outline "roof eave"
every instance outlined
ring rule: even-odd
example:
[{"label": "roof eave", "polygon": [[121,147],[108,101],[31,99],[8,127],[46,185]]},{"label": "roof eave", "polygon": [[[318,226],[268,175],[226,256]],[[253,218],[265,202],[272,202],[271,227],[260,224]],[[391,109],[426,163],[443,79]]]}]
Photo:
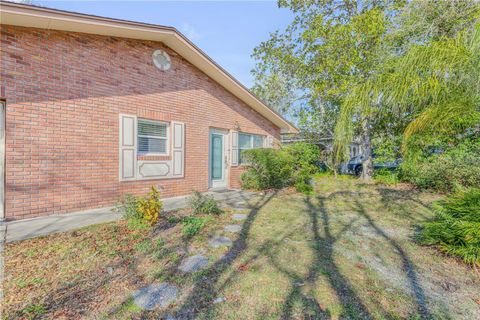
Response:
[{"label": "roof eave", "polygon": [[298,132],[297,128],[268,106],[252,93],[236,79],[214,61],[180,32],[174,28],[170,27],[101,17],[52,9],[22,4],[0,1],[0,24],[66,31],[86,33],[162,42],[180,55],[244,102],[274,124],[280,128],[282,133],[291,132]]}]

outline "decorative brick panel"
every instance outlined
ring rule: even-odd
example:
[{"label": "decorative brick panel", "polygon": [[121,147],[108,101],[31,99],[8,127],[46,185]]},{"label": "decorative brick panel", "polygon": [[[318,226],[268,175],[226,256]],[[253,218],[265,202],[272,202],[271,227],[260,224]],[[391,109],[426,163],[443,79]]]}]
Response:
[{"label": "decorative brick panel", "polygon": [[[281,130],[170,49],[157,42],[2,25],[1,34],[1,48],[0,93],[7,103],[6,124],[6,219],[20,219],[113,205],[123,193],[145,194],[152,185],[159,186],[164,197],[188,194],[194,189],[205,192],[208,187],[208,154],[209,132],[210,127],[228,129],[235,128],[235,121],[240,125],[241,131],[274,136],[277,141]],[[185,158],[185,177],[178,179],[119,182],[118,135],[118,117],[120,113],[158,120],[184,122],[186,134]],[[173,66],[167,71],[159,71],[153,64],[151,56],[155,49],[165,50],[171,57]],[[230,169],[230,187],[238,188],[241,166]],[[165,157],[142,158],[143,160],[159,160]]]}]

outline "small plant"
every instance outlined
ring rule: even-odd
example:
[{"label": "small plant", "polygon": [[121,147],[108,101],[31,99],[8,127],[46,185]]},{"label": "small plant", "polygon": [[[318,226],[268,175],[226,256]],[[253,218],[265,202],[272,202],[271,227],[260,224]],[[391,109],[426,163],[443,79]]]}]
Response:
[{"label": "small plant", "polygon": [[480,189],[473,188],[459,191],[448,197],[445,201],[437,203],[434,209],[438,215],[434,221],[426,222],[423,227],[420,237],[420,241],[424,244],[431,245],[437,245],[443,252],[460,257],[465,262],[472,265],[480,265]]},{"label": "small plant", "polygon": [[130,194],[124,194],[119,203],[116,206],[114,210],[121,213],[124,219],[127,220],[134,218],[140,218],[137,209],[137,199],[134,195]]},{"label": "small plant", "polygon": [[170,224],[175,224],[179,222],[179,218],[178,217],[173,215],[169,215],[168,217],[167,215],[167,222]]},{"label": "small plant", "polygon": [[138,214],[142,217],[142,219],[148,222],[153,225],[158,221],[163,205],[162,201],[160,199],[160,194],[158,190],[153,186],[152,187],[150,193],[146,197],[142,197],[137,199],[137,210]]},{"label": "small plant", "polygon": [[219,207],[217,201],[210,195],[205,195],[199,192],[194,190],[188,201],[189,205],[192,210],[194,214],[215,214],[217,215],[222,213],[222,211]]},{"label": "small plant", "polygon": [[120,202],[116,207],[115,210],[122,213],[124,219],[128,220],[130,225],[135,229],[135,225],[142,225],[141,221],[146,222],[150,225],[154,225],[158,220],[163,207],[163,203],[160,199],[160,194],[156,188],[152,186],[150,191],[146,197],[136,197],[130,194],[124,195]]},{"label": "small plant", "polygon": [[165,244],[165,240],[162,238],[158,238],[155,242],[156,247],[159,248],[163,248],[163,247]]},{"label": "small plant", "polygon": [[34,319],[42,315],[46,312],[45,308],[41,305],[35,304],[29,304],[29,305],[22,309],[21,311],[24,316],[28,319]]},{"label": "small plant", "polygon": [[182,220],[183,227],[182,228],[182,233],[184,237],[190,238],[194,236],[199,233],[201,229],[205,226],[205,219],[200,217],[187,217]]},{"label": "small plant", "polygon": [[145,240],[137,244],[135,247],[136,250],[141,253],[147,253],[151,251],[152,249],[152,244],[150,240],[148,239]]}]

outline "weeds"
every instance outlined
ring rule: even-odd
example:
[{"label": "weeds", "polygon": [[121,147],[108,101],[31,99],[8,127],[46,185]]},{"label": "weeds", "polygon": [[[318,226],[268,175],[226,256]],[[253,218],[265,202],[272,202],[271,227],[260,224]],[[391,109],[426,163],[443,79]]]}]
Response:
[{"label": "weeds", "polygon": [[210,195],[205,195],[199,192],[194,190],[188,201],[189,205],[192,210],[194,214],[213,214],[217,215],[223,212],[219,207],[217,201]]},{"label": "weeds", "polygon": [[198,234],[205,225],[205,218],[199,217],[187,217],[182,220],[183,227],[182,228],[182,235],[186,237],[186,238],[190,238]]}]

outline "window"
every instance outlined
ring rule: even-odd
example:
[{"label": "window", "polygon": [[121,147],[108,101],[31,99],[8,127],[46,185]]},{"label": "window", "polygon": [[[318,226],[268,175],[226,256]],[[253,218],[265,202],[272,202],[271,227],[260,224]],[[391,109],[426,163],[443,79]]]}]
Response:
[{"label": "window", "polygon": [[147,154],[162,155],[167,155],[168,139],[168,124],[163,122],[154,121],[142,119],[138,119],[138,153],[143,155]]},{"label": "window", "polygon": [[239,133],[239,155],[238,160],[239,158],[239,164],[245,163],[245,161],[242,156],[242,151],[250,149],[261,148],[263,147],[264,143],[264,137],[259,135],[249,134],[243,133]]}]

